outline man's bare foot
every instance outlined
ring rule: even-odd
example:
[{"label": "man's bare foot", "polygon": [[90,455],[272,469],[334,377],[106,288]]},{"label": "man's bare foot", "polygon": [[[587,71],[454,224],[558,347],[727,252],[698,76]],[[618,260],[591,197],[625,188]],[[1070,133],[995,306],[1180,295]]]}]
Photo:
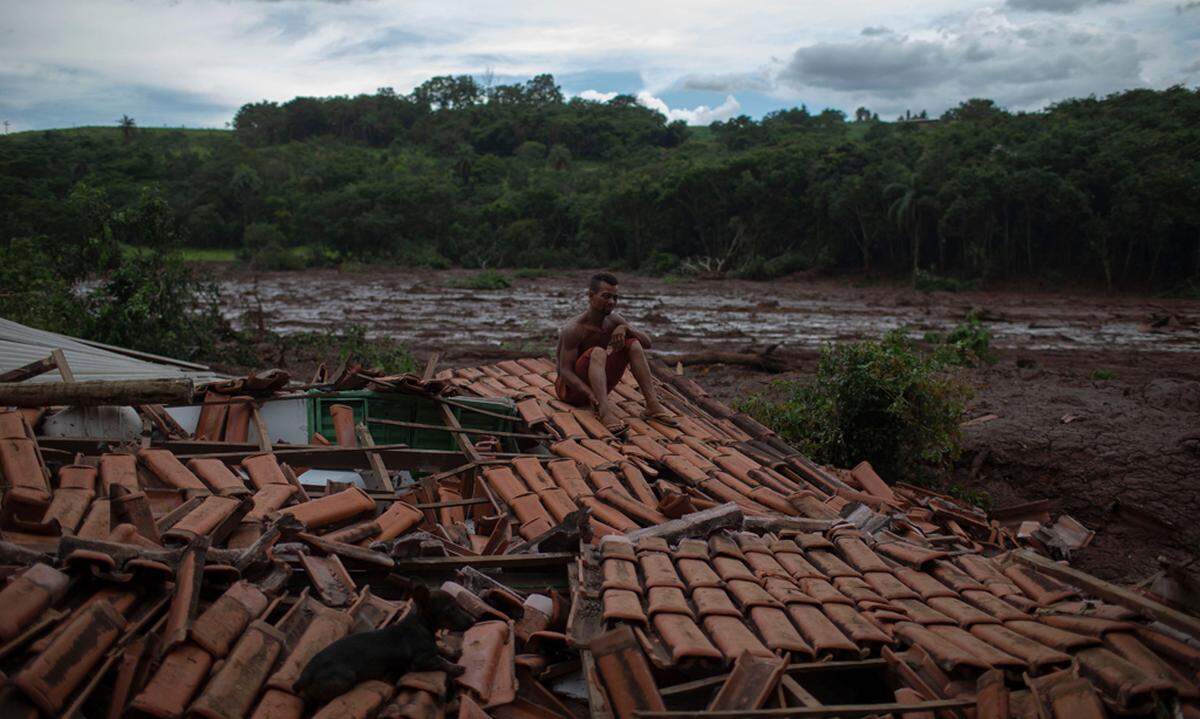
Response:
[{"label": "man's bare foot", "polygon": [[627,425],[612,411],[611,407],[606,407],[598,410],[597,413],[601,422],[605,428],[615,435],[623,432],[627,430]]}]

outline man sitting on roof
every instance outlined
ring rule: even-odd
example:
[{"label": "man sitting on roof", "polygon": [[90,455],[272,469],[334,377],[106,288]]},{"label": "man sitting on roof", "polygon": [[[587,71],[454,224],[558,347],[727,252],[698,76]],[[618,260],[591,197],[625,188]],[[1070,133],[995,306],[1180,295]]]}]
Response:
[{"label": "man sitting on roof", "polygon": [[589,307],[583,314],[573,319],[561,329],[557,355],[556,393],[562,401],[579,406],[592,405],[606,428],[615,433],[622,432],[625,428],[607,397],[629,366],[645,400],[644,417],[673,425],[674,419],[658,400],[645,351],[652,346],[648,335],[632,328],[624,318],[614,312],[619,297],[616,277],[608,273],[599,273],[592,277],[587,294]]}]

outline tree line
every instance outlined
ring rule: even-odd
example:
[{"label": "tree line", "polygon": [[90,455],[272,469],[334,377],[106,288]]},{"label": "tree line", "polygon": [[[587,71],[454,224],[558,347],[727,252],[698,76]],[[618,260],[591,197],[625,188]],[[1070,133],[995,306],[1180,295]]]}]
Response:
[{"label": "tree line", "polygon": [[[1200,91],[1183,87],[1065,100],[1037,113],[1011,113],[987,100],[970,99],[935,119],[884,122],[864,107],[851,119],[836,109],[811,114],[804,106],[690,129],[621,95],[605,103],[566,97],[548,74],[521,83],[489,86],[467,76],[432,78],[405,96],[385,87],[373,94],[246,104],[235,114],[232,132],[138,129],[132,121],[118,128],[21,133],[0,140],[0,242],[33,237],[41,247],[88,248],[107,242],[146,246],[168,236],[189,246],[241,248],[247,255],[304,245],[313,261],[355,261],[466,267],[614,265],[657,273],[689,269],[762,279],[805,268],[857,269],[984,281],[1001,278],[1081,279],[1121,287],[1196,288],[1200,267]],[[144,233],[146,216],[164,217],[173,227]]]}]

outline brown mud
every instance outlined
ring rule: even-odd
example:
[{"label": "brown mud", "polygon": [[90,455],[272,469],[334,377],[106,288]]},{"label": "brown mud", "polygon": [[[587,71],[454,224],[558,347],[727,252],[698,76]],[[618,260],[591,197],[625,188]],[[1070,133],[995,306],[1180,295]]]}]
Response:
[{"label": "brown mud", "polygon": [[[768,283],[721,280],[670,281],[631,276],[623,283],[620,312],[656,338],[656,350],[669,354],[706,350],[759,351],[772,346],[795,369],[779,376],[731,366],[690,367],[685,371],[726,402],[768,387],[772,379],[810,374],[822,343],[871,337],[901,326],[918,338],[927,331],[947,331],[977,307],[993,337],[997,363],[963,371],[976,394],[967,410],[967,420],[997,415],[964,428],[964,456],[946,485],[984,492],[995,508],[1048,498],[1098,534],[1072,561],[1106,579],[1134,581],[1157,570],[1159,556],[1171,562],[1190,562],[1200,553],[1200,302],[1045,289],[927,294],[891,284],[800,277]],[[225,270],[223,284],[235,323],[245,311],[261,309],[267,325],[278,331],[334,331],[350,322],[365,325],[370,333],[396,337],[423,357],[440,350],[445,362],[456,365],[494,361],[497,356],[551,353],[558,324],[581,307],[587,272],[556,273],[515,281],[510,289],[478,291],[452,287],[473,273],[394,270],[347,274],[330,271],[249,274]]]}]

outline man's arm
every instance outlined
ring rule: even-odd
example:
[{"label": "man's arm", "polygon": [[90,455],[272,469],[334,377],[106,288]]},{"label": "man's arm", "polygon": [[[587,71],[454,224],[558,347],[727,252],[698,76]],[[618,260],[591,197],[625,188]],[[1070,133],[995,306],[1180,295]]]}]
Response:
[{"label": "man's arm", "polygon": [[614,322],[614,332],[617,327],[624,326],[628,336],[637,339],[644,349],[650,349],[652,344],[650,337],[646,334],[635,329],[620,315],[614,313],[609,316],[610,320]]},{"label": "man's arm", "polygon": [[592,404],[596,404],[596,398],[587,382],[577,375],[574,368],[579,356],[580,341],[577,328],[573,326],[564,328],[560,332],[560,339],[558,349],[558,374],[568,386],[590,398]]}]

